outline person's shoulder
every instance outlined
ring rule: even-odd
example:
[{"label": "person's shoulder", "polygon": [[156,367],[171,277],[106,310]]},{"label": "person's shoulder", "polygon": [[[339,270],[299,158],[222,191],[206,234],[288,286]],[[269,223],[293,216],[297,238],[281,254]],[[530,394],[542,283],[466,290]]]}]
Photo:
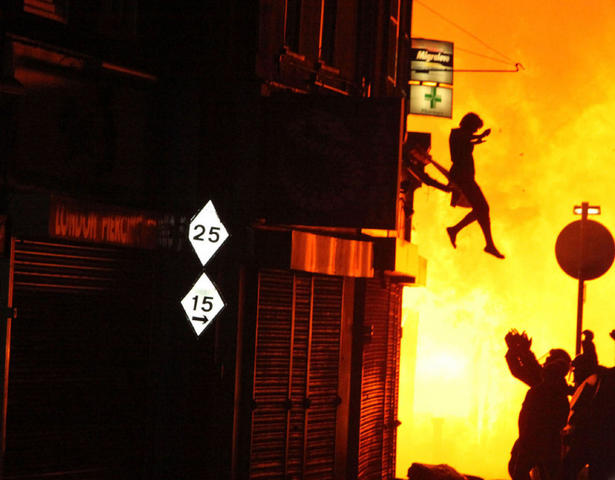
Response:
[{"label": "person's shoulder", "polygon": [[460,128],[453,128],[455,129],[451,129],[450,136],[450,138],[454,139],[459,140],[469,139],[470,138],[466,131]]}]

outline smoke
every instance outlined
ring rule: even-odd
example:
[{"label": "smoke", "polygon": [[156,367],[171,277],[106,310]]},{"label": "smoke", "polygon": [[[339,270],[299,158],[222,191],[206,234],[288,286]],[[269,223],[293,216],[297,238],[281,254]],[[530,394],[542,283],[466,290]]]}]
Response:
[{"label": "smoke", "polygon": [[[439,0],[428,5],[523,64],[527,70],[512,74],[455,74],[453,119],[410,116],[408,129],[432,133],[432,157],[444,165],[449,166],[448,135],[466,112],[475,111],[493,131],[485,143],[475,148],[477,179],[490,203],[494,240],[507,259],[498,260],[483,252],[484,240],[476,222],[458,234],[456,250],[450,244],[444,228],[455,224],[468,210],[449,207],[449,196],[425,185],[416,192],[412,239],[428,262],[426,287],[406,288],[404,300],[404,328],[400,398],[398,454],[398,476],[404,476],[411,462],[448,463],[459,471],[489,478],[505,478],[510,449],[516,437],[517,416],[527,388],[509,374],[504,358],[504,334],[511,328],[526,330],[533,339],[532,349],[538,357],[557,346],[574,355],[577,294],[577,281],[563,273],[556,261],[554,247],[558,234],[567,224],[578,219],[571,210],[584,201],[601,206],[602,214],[594,218],[612,231],[615,226],[615,154],[615,88],[612,84],[615,68],[609,60],[615,41],[610,33],[615,25],[615,13],[606,0],[597,1],[587,9],[562,1],[555,7],[526,0],[501,5],[483,0],[474,3],[469,11],[463,1]],[[615,327],[615,308],[611,292],[615,291],[615,275],[612,269],[601,278],[587,282],[583,326],[595,332],[599,361],[610,367],[615,361],[615,346],[607,333]],[[455,45],[488,54],[484,47],[418,5],[414,5],[413,36],[453,41]],[[477,58],[462,52],[455,52],[455,67],[477,67]]]}]

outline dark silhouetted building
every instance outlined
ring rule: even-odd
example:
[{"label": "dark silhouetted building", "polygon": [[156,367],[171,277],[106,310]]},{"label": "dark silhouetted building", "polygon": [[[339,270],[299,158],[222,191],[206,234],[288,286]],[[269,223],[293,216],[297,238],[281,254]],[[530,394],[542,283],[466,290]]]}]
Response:
[{"label": "dark silhouetted building", "polygon": [[[411,1],[298,0],[247,2],[135,1],[7,0],[0,9],[2,67],[0,87],[0,213],[2,240],[3,350],[2,478],[159,479],[387,479],[394,478],[402,287],[424,283],[425,263],[411,243],[400,190],[409,62]],[[210,199],[230,236],[203,269],[188,240],[188,222]],[[204,271],[216,286],[226,306],[205,330],[197,336],[179,303]]]}]

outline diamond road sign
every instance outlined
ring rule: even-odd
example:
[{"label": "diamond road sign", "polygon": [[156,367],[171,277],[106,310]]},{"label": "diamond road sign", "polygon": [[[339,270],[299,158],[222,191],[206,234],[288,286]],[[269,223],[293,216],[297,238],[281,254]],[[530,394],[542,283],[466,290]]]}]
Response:
[{"label": "diamond road sign", "polygon": [[212,202],[209,200],[200,212],[194,216],[189,226],[189,239],[202,265],[205,265],[226,239],[229,235],[226,229],[220,220]]},{"label": "diamond road sign", "polygon": [[198,337],[211,323],[217,315],[224,307],[225,305],[219,293],[207,275],[204,272],[192,288],[182,300],[181,303],[187,315],[188,319],[193,327]]}]

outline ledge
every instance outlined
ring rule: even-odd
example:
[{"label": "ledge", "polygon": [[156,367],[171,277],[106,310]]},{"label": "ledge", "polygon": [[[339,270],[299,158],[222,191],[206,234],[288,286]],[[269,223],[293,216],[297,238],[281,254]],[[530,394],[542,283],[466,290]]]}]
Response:
[{"label": "ledge", "polygon": [[256,262],[274,268],[290,269],[322,274],[352,277],[373,278],[377,271],[382,272],[394,282],[412,285],[425,285],[426,277],[426,259],[419,255],[417,246],[399,239],[363,236],[355,239],[319,232],[310,232],[293,229],[255,228],[254,233]]}]

